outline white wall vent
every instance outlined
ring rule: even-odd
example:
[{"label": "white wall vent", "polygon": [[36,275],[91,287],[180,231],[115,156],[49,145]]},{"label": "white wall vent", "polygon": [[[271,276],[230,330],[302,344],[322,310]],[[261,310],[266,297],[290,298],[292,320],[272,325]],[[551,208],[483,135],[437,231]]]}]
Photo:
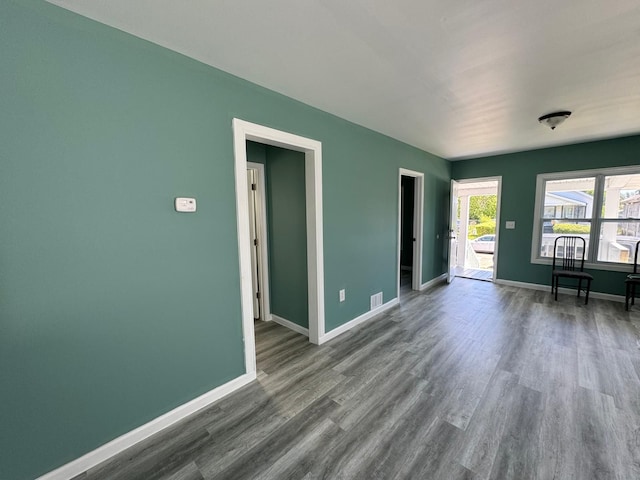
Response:
[{"label": "white wall vent", "polygon": [[371,296],[370,307],[371,311],[378,307],[382,306],[383,300],[383,294],[384,293],[380,292]]}]

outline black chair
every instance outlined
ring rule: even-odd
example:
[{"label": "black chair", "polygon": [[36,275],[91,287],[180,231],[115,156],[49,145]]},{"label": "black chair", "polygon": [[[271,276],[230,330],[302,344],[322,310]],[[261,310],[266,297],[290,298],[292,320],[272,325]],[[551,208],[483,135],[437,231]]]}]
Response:
[{"label": "black chair", "polygon": [[635,289],[636,285],[640,284],[640,274],[638,274],[638,251],[640,247],[640,240],[636,244],[635,249],[633,273],[627,276],[625,280],[626,289],[625,302],[625,307],[628,312],[629,308],[629,301],[631,298],[631,305],[634,305],[635,301]]},{"label": "black chair", "polygon": [[[583,271],[586,249],[586,243],[583,237],[575,236],[558,236],[554,242],[554,251],[552,271],[552,294],[555,294],[555,299],[557,302],[559,282],[559,278],[567,278],[577,280],[577,294],[578,298],[582,289],[582,284],[585,279],[587,283],[585,291],[586,295],[584,304],[588,304],[589,294],[593,276]],[[569,286],[575,289],[575,285],[562,285]]]}]

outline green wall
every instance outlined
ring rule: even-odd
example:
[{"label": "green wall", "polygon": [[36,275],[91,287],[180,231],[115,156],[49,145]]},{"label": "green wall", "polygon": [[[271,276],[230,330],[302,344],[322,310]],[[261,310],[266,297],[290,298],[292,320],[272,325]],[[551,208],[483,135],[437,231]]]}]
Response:
[{"label": "green wall", "polygon": [[251,162],[255,163],[266,164],[266,151],[267,145],[252,141],[246,141],[246,148],[247,162]]},{"label": "green wall", "polygon": [[[640,135],[609,140],[523,152],[469,160],[452,162],[452,175],[454,179],[460,179],[502,175],[501,222],[500,229],[497,278],[501,279],[546,285],[550,285],[550,266],[546,265],[532,264],[530,260],[535,201],[536,176],[541,173],[558,172],[620,166],[636,165],[640,164]],[[593,291],[620,295],[624,295],[624,280],[626,273],[601,270],[589,270],[594,276]],[[508,220],[516,220],[516,230],[504,230],[504,223]]]},{"label": "green wall", "polygon": [[305,157],[303,153],[267,145],[266,152],[267,203],[270,292],[270,305],[271,313],[308,329],[308,290],[305,179]]},{"label": "green wall", "polygon": [[[369,310],[369,295],[383,290],[385,302],[396,296],[398,167],[425,172],[425,228],[424,282],[444,272],[442,237],[450,168],[446,161],[124,33],[38,0],[5,0],[0,3],[0,175],[0,422],[0,479],[26,479],[47,472],[244,373],[241,324],[231,121],[235,117],[322,141],[323,161],[326,324],[328,331]],[[196,196],[198,212],[178,215],[172,207],[175,196]],[[338,289],[347,288],[347,302],[338,303]]]}]

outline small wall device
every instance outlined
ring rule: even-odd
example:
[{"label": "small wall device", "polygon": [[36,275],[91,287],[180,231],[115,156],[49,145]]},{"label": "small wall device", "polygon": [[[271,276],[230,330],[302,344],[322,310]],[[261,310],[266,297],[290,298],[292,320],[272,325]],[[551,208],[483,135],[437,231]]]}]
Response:
[{"label": "small wall device", "polygon": [[196,212],[196,198],[176,197],[175,200],[175,210],[178,212],[185,212],[189,213]]}]

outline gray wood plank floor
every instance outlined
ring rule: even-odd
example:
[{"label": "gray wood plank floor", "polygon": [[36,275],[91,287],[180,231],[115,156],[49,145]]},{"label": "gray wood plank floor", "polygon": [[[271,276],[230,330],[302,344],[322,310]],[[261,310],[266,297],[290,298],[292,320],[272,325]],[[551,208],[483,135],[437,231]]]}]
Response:
[{"label": "gray wood plank floor", "polygon": [[563,295],[554,303],[551,294],[459,278],[451,285],[403,295],[401,305],[320,347],[309,344],[305,338],[274,323],[256,323],[258,380],[166,431],[79,476],[78,480],[107,479],[142,479],[185,480],[218,479],[454,479],[640,479],[640,307],[626,313],[622,304],[592,298],[586,307],[581,299]]}]

